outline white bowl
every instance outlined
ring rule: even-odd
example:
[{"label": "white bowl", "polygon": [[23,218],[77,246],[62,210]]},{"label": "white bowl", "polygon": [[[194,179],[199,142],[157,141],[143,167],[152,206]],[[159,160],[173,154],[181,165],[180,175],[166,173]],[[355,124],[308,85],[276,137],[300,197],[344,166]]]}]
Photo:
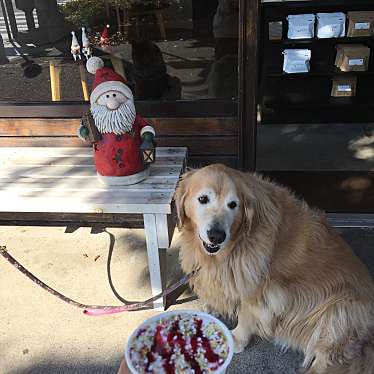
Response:
[{"label": "white bowl", "polygon": [[218,369],[209,373],[216,374],[222,374],[226,372],[226,370],[232,359],[234,351],[234,347],[233,340],[231,333],[225,325],[221,321],[214,317],[206,313],[190,310],[177,310],[175,311],[165,312],[152,317],[146,320],[139,326],[135,330],[131,335],[125,348],[125,358],[130,371],[133,374],[140,374],[134,367],[130,358],[130,347],[132,346],[132,342],[136,337],[139,331],[140,330],[146,328],[150,324],[158,321],[165,318],[181,315],[191,317],[197,317],[201,319],[206,322],[214,322],[226,337],[226,343],[228,346],[228,354],[224,362]]}]

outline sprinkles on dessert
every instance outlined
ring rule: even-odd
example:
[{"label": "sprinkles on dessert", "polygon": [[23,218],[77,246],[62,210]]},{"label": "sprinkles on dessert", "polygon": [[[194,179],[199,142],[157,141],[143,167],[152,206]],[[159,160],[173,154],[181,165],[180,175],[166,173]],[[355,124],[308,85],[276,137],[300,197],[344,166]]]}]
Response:
[{"label": "sprinkles on dessert", "polygon": [[186,315],[181,314],[162,318],[139,330],[135,337],[130,343],[130,358],[133,366],[140,374],[147,373],[174,374],[174,373],[195,374],[213,373],[223,365],[229,353],[229,348],[225,334],[214,321],[207,321],[197,316]]}]

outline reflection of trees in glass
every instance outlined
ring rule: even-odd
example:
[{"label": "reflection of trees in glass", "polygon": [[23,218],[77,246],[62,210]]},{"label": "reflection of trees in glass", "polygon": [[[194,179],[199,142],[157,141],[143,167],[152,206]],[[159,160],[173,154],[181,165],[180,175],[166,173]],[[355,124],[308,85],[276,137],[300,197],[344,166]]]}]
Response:
[{"label": "reflection of trees in glass", "polygon": [[92,28],[100,27],[109,22],[113,25],[113,21],[117,23],[121,23],[118,12],[134,11],[138,12],[166,8],[175,3],[179,3],[179,0],[72,0],[64,4],[60,5],[60,9],[66,20],[76,28],[80,28],[83,24]]}]

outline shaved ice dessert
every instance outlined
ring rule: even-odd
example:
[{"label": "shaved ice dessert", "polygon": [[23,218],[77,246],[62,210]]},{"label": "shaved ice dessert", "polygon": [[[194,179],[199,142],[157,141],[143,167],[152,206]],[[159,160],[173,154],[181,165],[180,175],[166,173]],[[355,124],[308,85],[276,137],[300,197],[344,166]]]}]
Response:
[{"label": "shaved ice dessert", "polygon": [[133,374],[153,373],[162,374],[169,374],[180,373],[187,374],[224,373],[232,358],[233,352],[233,343],[231,334],[224,324],[217,319],[205,313],[189,311],[176,311],[174,312],[167,312],[151,318],[140,325],[130,337],[126,350],[126,360],[130,369]]}]

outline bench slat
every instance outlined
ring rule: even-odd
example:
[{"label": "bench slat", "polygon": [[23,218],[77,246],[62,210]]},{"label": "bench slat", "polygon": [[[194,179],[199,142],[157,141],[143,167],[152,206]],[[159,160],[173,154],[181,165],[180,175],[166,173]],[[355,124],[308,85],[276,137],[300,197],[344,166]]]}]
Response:
[{"label": "bench slat", "polygon": [[76,180],[76,183],[71,183],[69,180],[63,179],[56,181],[56,179],[46,179],[24,178],[23,180],[14,182],[7,179],[0,179],[0,191],[10,191],[14,190],[21,191],[38,191],[42,192],[48,189],[70,191],[74,192],[75,191],[100,192],[111,191],[134,192],[158,192],[173,191],[175,186],[175,180],[171,183],[166,184],[154,183],[150,183],[146,184],[140,183],[128,186],[105,186],[92,179],[88,179],[88,183],[83,182],[80,180]]},{"label": "bench slat", "polygon": [[[22,157],[66,157],[70,156],[77,157],[92,157],[92,149],[89,147],[0,147],[0,158],[6,157],[8,155],[14,155]],[[188,149],[184,147],[156,147],[156,154],[157,158],[168,157],[177,157],[184,158]]]},{"label": "bench slat", "polygon": [[[59,178],[97,178],[96,170],[94,166],[86,165],[88,166],[63,166],[65,165],[49,167],[48,165],[44,166],[20,166],[17,165],[13,166],[5,166],[0,168],[0,178],[11,178],[15,179],[19,177],[26,177],[28,176],[36,178],[44,178],[48,177]],[[178,178],[180,173],[180,167],[173,167],[167,168],[155,166],[151,166],[150,175],[152,177],[173,177]]]},{"label": "bench slat", "polygon": [[132,200],[132,203],[120,203],[105,201],[83,201],[80,199],[68,198],[29,197],[11,196],[1,201],[0,212],[28,212],[73,213],[152,213],[160,213],[171,214],[171,208],[167,198],[164,202],[154,203],[143,203]]},{"label": "bench slat", "polygon": [[[99,181],[95,178],[87,178],[84,180],[76,178],[72,181],[66,178],[35,178],[28,176],[22,176],[16,179],[7,177],[0,178],[0,192],[3,186],[12,185],[17,185],[21,186],[30,185],[37,183],[42,186],[53,185],[63,186],[67,186],[72,187],[77,186],[81,188],[94,188],[100,186]],[[141,183],[135,185],[129,186],[118,186],[125,190],[129,188],[143,188],[139,186],[144,186],[144,189],[152,189],[154,185],[159,185],[161,186],[166,185],[172,188],[175,186],[178,180],[176,177],[159,177],[149,177]],[[113,187],[108,187],[106,188],[110,189]]]},{"label": "bench slat", "polygon": [[184,167],[186,152],[186,148],[157,148],[157,162],[150,166],[150,176],[145,181],[135,185],[127,186],[103,186],[97,178],[96,170],[93,164],[92,150],[79,148],[2,148],[0,152],[0,212],[80,213],[156,213],[171,214],[171,203],[179,176]]},{"label": "bench slat", "polygon": [[[53,166],[94,166],[94,159],[92,155],[85,157],[74,157],[70,156],[54,157],[50,156],[46,157],[31,157],[20,155],[12,155],[10,156],[0,157],[0,166],[7,165],[24,166],[28,166],[32,165],[37,166],[46,166],[44,165]],[[161,157],[157,159],[157,167],[173,167],[182,165],[184,161],[184,157]]]}]

